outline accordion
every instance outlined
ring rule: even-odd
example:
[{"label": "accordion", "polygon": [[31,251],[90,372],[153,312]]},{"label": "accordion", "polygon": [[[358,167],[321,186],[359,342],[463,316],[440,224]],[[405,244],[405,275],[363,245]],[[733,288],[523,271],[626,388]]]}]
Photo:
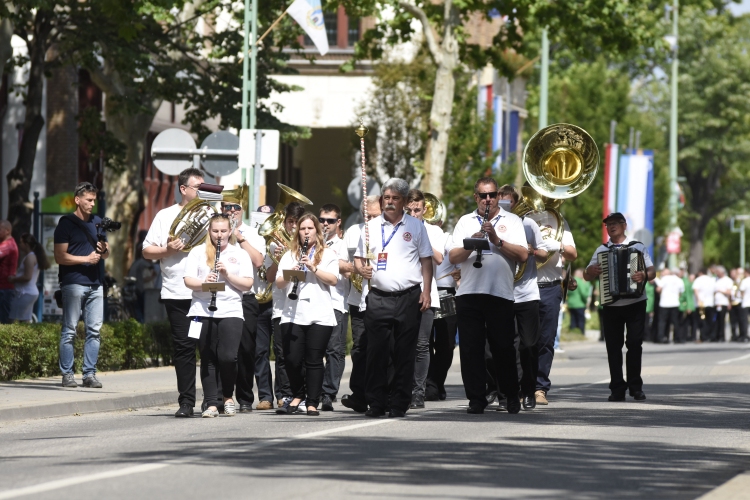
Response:
[{"label": "accordion", "polygon": [[604,306],[611,304],[620,299],[640,297],[644,292],[646,281],[638,283],[632,280],[632,274],[636,272],[645,272],[646,268],[643,253],[629,246],[614,248],[597,254],[597,261],[602,271],[599,284],[600,292],[600,304]]}]

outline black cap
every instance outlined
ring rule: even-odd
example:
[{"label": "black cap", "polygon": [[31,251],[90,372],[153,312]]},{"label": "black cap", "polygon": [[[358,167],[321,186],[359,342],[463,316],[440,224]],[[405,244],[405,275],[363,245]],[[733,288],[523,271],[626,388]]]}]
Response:
[{"label": "black cap", "polygon": [[613,212],[615,213],[610,213],[607,217],[603,219],[603,223],[605,224],[608,222],[626,222],[626,220],[623,214],[618,212]]}]

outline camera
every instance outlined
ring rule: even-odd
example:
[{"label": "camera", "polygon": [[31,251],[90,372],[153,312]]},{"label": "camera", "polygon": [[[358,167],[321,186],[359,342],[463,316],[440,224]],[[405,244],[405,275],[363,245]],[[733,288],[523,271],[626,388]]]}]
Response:
[{"label": "camera", "polygon": [[109,232],[113,232],[121,229],[121,222],[115,221],[105,216],[101,221],[101,223],[96,225],[96,227],[105,231]]}]

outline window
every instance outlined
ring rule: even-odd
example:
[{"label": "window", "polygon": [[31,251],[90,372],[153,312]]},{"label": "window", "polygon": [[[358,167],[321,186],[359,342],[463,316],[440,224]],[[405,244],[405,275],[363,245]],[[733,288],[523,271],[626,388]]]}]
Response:
[{"label": "window", "polygon": [[360,22],[359,18],[351,18],[351,16],[348,20],[348,46],[353,46],[359,41],[360,37]]},{"label": "window", "polygon": [[[337,42],[338,20],[338,13],[330,13],[326,12],[324,15],[324,20],[325,26],[329,47],[335,47],[339,44]],[[310,38],[306,34],[304,37],[304,46],[313,46],[314,44]]]}]

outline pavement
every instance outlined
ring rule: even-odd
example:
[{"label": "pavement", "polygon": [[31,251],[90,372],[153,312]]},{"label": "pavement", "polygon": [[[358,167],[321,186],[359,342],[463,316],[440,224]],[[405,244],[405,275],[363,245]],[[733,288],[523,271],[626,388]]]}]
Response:
[{"label": "pavement", "polygon": [[[319,498],[573,498],[580,499],[703,498],[709,500],[750,498],[750,349],[744,345],[730,344],[644,345],[645,402],[608,403],[608,373],[603,343],[597,342],[564,343],[565,352],[555,356],[549,405],[515,415],[490,407],[481,415],[467,415],[457,352],[447,382],[448,400],[428,403],[425,410],[409,411],[405,419],[368,419],[336,404],[335,412],[322,412],[320,417],[280,416],[268,411],[213,419],[175,419],[174,375],[171,368],[102,374],[103,391],[61,389],[58,378],[3,384],[2,411],[26,408],[25,420],[0,418],[0,441],[3,445],[0,499],[34,496],[43,499],[78,497],[130,498],[146,493],[151,497],[210,496],[224,493],[246,497],[277,493]],[[97,408],[113,408],[117,400],[148,403],[147,397],[172,392],[165,403],[97,413]],[[33,404],[64,412],[59,418],[31,418]]]}]

